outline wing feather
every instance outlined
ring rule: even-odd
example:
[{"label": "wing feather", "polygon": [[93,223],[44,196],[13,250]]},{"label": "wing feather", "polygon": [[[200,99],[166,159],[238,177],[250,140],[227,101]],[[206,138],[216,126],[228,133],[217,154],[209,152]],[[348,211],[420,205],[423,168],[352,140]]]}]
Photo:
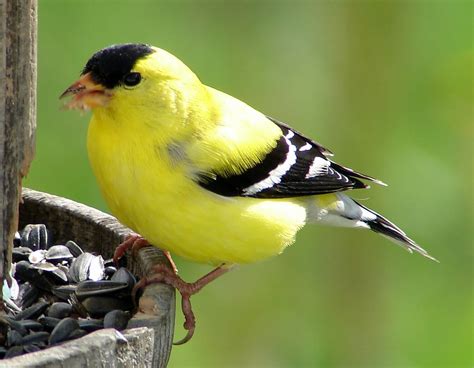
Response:
[{"label": "wing feather", "polygon": [[285,124],[274,119],[268,118],[280,128],[282,132],[275,146],[263,155],[259,161],[252,167],[239,174],[229,175],[223,172],[215,171],[211,173],[207,172],[197,176],[199,186],[218,194],[226,196],[241,196],[261,198],[280,198],[304,196],[330,193],[352,189],[368,187],[360,179],[371,181],[380,184],[384,184],[376,179],[335,163],[326,157],[333,154],[321,145],[289,127]]}]

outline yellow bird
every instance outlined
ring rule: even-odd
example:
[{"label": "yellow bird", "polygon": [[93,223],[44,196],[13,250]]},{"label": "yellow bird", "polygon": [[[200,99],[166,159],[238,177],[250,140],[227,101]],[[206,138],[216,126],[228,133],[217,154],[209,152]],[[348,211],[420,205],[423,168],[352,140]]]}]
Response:
[{"label": "yellow bird", "polygon": [[[188,335],[183,341],[187,341],[194,332],[194,319],[189,300],[190,296],[234,265],[254,262],[279,254],[294,241],[297,231],[309,222],[370,229],[393,240],[407,249],[433,259],[398,227],[380,215],[343,194],[347,189],[366,188],[364,180],[384,185],[380,181],[332,162],[330,151],[279,121],[263,114],[237,99],[203,84],[183,62],[164,50],[144,44],[123,44],[108,47],[94,54],[87,63],[79,80],[67,89],[62,96],[73,95],[68,107],[78,109],[91,109],[93,113],[88,132],[88,148],[89,158],[103,195],[113,214],[124,224],[160,248],[193,261],[219,266],[194,284],[186,284],[172,271],[163,268],[157,269],[157,276],[142,283],[165,281],[181,291]],[[120,252],[140,239],[135,235],[122,246]]]}]

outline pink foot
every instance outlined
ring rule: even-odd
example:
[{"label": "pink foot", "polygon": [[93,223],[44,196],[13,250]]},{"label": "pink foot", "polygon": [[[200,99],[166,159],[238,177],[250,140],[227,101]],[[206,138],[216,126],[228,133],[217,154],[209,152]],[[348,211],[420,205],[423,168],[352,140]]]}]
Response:
[{"label": "pink foot", "polygon": [[131,234],[116,248],[114,253],[113,260],[116,265],[118,262],[124,255],[127,251],[131,249],[134,256],[143,247],[151,246],[151,244],[145,239],[137,234]]},{"label": "pink foot", "polygon": [[200,291],[203,287],[231,269],[227,267],[220,266],[196,281],[192,283],[188,283],[181,279],[175,272],[165,265],[160,264],[154,267],[154,272],[151,276],[142,278],[135,286],[132,292],[133,300],[136,300],[136,295],[137,291],[153,283],[165,283],[175,288],[182,295],[182,311],[185,318],[184,327],[187,331],[186,337],[174,343],[174,345],[180,345],[189,341],[194,334],[196,322],[190,301],[190,297]]}]

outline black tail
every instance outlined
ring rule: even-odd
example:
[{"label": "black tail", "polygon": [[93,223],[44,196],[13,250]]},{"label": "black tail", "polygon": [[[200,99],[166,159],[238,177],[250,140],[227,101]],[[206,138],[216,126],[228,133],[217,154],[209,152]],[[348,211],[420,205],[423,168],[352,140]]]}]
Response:
[{"label": "black tail", "polygon": [[405,234],[406,233],[394,224],[382,216],[370,209],[356,202],[359,206],[377,217],[374,219],[370,219],[365,220],[367,224],[371,230],[382,235],[386,237],[405,248],[411,253],[414,251],[434,261],[438,262],[435,258],[428,254],[428,252],[421,247]]}]

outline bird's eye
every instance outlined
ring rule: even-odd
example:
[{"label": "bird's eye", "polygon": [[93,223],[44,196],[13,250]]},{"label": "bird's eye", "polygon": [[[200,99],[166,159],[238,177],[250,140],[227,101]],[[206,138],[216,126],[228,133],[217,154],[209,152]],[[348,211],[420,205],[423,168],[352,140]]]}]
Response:
[{"label": "bird's eye", "polygon": [[127,86],[134,86],[140,83],[141,79],[141,74],[137,72],[131,72],[127,74],[126,74],[123,79],[123,83]]}]

